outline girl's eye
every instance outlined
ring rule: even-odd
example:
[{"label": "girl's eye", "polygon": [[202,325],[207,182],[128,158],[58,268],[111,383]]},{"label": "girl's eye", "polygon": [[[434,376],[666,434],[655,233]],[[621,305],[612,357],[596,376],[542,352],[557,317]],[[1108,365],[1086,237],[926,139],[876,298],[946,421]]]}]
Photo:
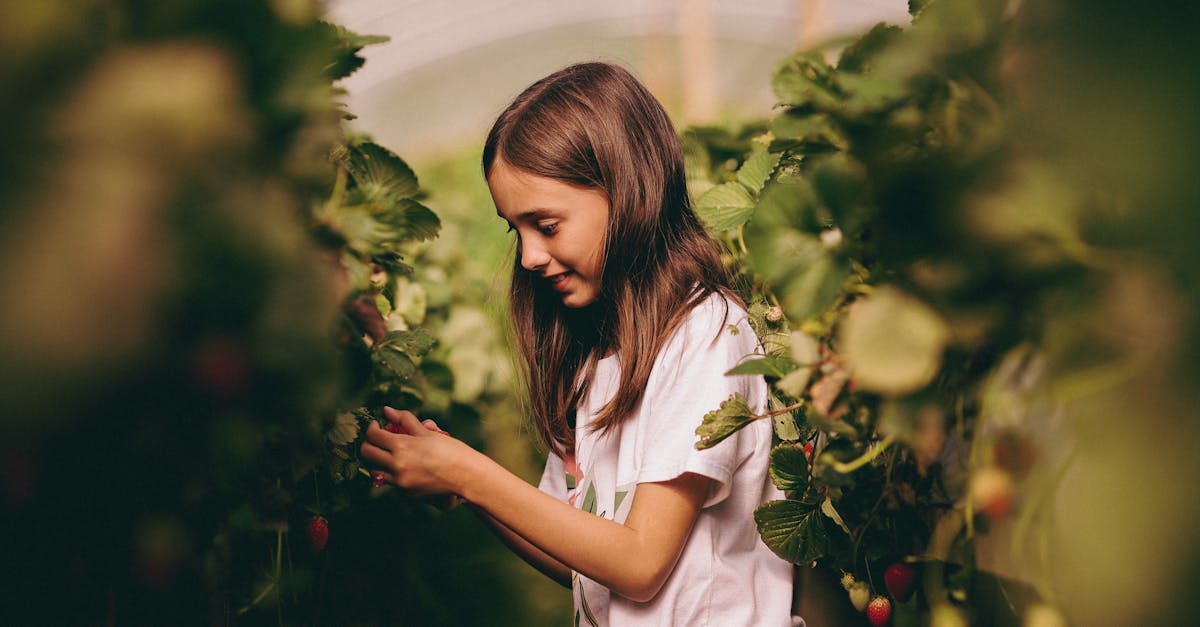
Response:
[{"label": "girl's eye", "polygon": [[558,224],[556,223],[549,223],[547,224],[541,224],[538,226],[538,230],[545,235],[552,235],[556,231]]}]

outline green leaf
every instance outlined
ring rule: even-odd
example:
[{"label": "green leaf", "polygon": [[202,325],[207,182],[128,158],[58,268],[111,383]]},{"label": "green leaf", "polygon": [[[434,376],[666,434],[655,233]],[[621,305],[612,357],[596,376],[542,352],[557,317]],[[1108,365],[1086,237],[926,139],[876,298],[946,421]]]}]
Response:
[{"label": "green leaf", "polygon": [[840,515],[835,508],[828,494],[821,503],[820,510],[822,513],[836,523],[848,536],[852,533]]},{"label": "green leaf", "polygon": [[787,442],[793,442],[799,439],[801,435],[796,425],[795,419],[791,412],[787,412],[773,416],[773,424],[776,436],[781,440]]},{"label": "green leaf", "polygon": [[812,178],[813,187],[822,204],[831,212],[834,221],[845,233],[852,233],[858,230],[864,208],[869,206],[869,187],[866,170],[862,163],[843,154],[835,154],[823,158],[813,167]]},{"label": "green leaf", "polygon": [[711,230],[720,231],[735,229],[746,223],[754,212],[755,202],[745,187],[735,181],[714,186],[699,197],[696,202],[696,213]]},{"label": "green leaf", "polygon": [[880,22],[841,53],[837,66],[838,76],[844,76],[847,72],[863,73],[871,67],[871,61],[887,48],[904,31],[899,27]]},{"label": "green leaf", "polygon": [[807,52],[793,55],[785,59],[777,68],[772,79],[772,86],[781,103],[791,105],[812,105],[822,109],[832,108],[837,103],[838,95],[834,80],[834,71],[818,52]]},{"label": "green leaf", "polygon": [[368,254],[377,250],[377,243],[396,239],[399,233],[395,227],[377,219],[368,208],[359,206],[338,208],[334,214],[336,222],[328,226],[341,235],[348,247],[361,253]]},{"label": "green leaf", "polygon": [[739,395],[735,394],[720,404],[719,408],[710,412],[704,416],[701,424],[694,432],[700,437],[695,446],[701,450],[714,446],[735,433],[756,418],[743,398]]},{"label": "green leaf", "polygon": [[843,286],[851,271],[848,264],[827,254],[822,254],[803,270],[790,276],[780,287],[778,293],[782,304],[789,317],[796,320],[805,320],[818,317],[838,302],[843,293]]},{"label": "green leaf", "polygon": [[821,514],[816,509],[801,502],[793,500],[775,500],[760,506],[755,512],[754,516],[759,533],[766,545],[781,558],[796,564],[808,564],[827,555],[830,548],[830,542]]},{"label": "green leaf", "polygon": [[337,49],[334,60],[325,70],[325,75],[334,80],[344,78],[353,73],[365,63],[365,59],[359,53],[364,46],[387,42],[390,38],[386,36],[360,35],[341,26],[321,21],[320,26],[328,32],[336,42]]},{"label": "green leaf", "polygon": [[368,202],[377,202],[410,198],[416,194],[419,188],[417,178],[410,167],[397,155],[380,145],[371,142],[367,142],[351,147],[347,168],[355,183],[356,188]]},{"label": "green leaf", "polygon": [[436,237],[441,229],[441,221],[434,212],[427,207],[412,199],[402,199],[383,205],[382,209],[377,209],[376,215],[378,220],[394,228],[390,237],[385,241],[379,241],[380,244],[393,244],[406,240],[422,241]]},{"label": "green leaf", "polygon": [[885,286],[851,305],[839,332],[839,343],[844,361],[859,389],[894,396],[907,394],[923,387],[931,381],[940,367],[942,353],[949,339],[948,327],[939,314],[926,304],[895,287]]},{"label": "green leaf", "polygon": [[802,443],[782,444],[771,450],[769,472],[773,482],[780,490],[802,492],[807,489],[809,478],[809,464]]},{"label": "green leaf", "polygon": [[760,150],[749,157],[738,170],[737,177],[737,182],[756,195],[761,191],[780,161],[781,155],[768,152],[764,150]]},{"label": "green leaf", "polygon": [[401,352],[413,357],[418,357],[428,352],[432,347],[435,341],[429,331],[423,328],[418,328],[410,330],[390,332],[376,347],[381,349],[385,348]]},{"label": "green leaf", "polygon": [[372,350],[371,355],[374,362],[389,374],[400,379],[409,379],[416,371],[416,366],[413,360],[405,353],[392,347],[387,347],[378,343]]},{"label": "green leaf", "polygon": [[[761,238],[770,238],[781,228],[803,229],[815,231],[818,225],[814,215],[819,201],[810,181],[800,177],[782,173],[764,187],[754,212],[753,220],[747,225],[747,238],[756,235]],[[751,244],[752,253],[755,245]]]},{"label": "green leaf", "polygon": [[762,375],[780,378],[796,368],[796,364],[786,357],[773,355],[763,357],[742,362],[725,373],[726,376],[739,375]]}]

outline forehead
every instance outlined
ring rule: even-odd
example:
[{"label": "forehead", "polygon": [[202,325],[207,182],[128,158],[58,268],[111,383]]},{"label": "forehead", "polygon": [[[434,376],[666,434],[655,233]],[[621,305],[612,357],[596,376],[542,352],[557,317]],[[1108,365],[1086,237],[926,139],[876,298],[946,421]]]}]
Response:
[{"label": "forehead", "polygon": [[490,170],[487,181],[499,215],[511,221],[530,215],[563,212],[583,206],[592,207],[602,203],[607,211],[608,198],[602,190],[573,184],[556,179],[540,176],[497,160]]}]

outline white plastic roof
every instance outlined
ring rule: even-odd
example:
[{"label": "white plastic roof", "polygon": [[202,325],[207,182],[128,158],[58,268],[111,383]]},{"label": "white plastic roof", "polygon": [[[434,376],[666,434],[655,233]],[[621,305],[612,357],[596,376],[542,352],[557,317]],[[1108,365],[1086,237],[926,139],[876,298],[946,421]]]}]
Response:
[{"label": "white plastic roof", "polygon": [[679,124],[714,121],[722,114],[767,116],[774,102],[768,80],[775,63],[790,51],[838,36],[859,31],[879,21],[907,23],[907,0],[474,0],[462,1],[412,0],[327,0],[331,19],[359,33],[389,35],[391,42],[366,48],[367,65],[342,83],[349,91],[348,106],[359,118],[355,125],[410,160],[421,160],[479,142],[495,115],[525,86],[549,72],[573,62],[598,58],[618,62],[635,71],[667,106]]}]

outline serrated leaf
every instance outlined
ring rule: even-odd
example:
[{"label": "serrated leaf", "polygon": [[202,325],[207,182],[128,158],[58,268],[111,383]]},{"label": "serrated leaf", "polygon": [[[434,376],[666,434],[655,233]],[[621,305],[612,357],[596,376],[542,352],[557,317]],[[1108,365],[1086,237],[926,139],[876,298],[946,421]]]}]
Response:
[{"label": "serrated leaf", "polygon": [[769,473],[773,482],[780,490],[789,491],[804,492],[808,486],[809,476],[809,466],[806,453],[801,443],[777,445],[771,452],[770,457]]},{"label": "serrated leaf", "polygon": [[762,189],[780,161],[781,155],[768,152],[763,149],[748,157],[737,172],[737,182],[754,194],[758,194]]},{"label": "serrated leaf", "polygon": [[695,445],[697,449],[703,450],[716,445],[736,432],[755,419],[751,409],[740,395],[735,394],[720,404],[719,408],[708,413],[703,417],[701,425],[694,431],[699,438]]},{"label": "serrated leaf", "polygon": [[780,378],[796,368],[796,364],[786,357],[774,355],[768,355],[763,357],[749,360],[742,362],[725,373],[726,376],[737,375],[762,375]]},{"label": "serrated leaf", "polygon": [[356,188],[366,201],[375,202],[411,198],[419,190],[417,177],[406,163],[394,153],[380,145],[371,142],[367,142],[351,147],[347,169],[354,180]]},{"label": "serrated leaf", "polygon": [[714,186],[699,197],[696,202],[696,212],[709,229],[723,231],[737,228],[746,223],[753,214],[756,203],[744,186],[734,181]]},{"label": "serrated leaf", "polygon": [[413,200],[404,200],[401,204],[404,214],[404,221],[405,229],[404,238],[419,241],[424,241],[436,237],[440,231],[441,221],[434,212],[422,204]]},{"label": "serrated leaf", "polygon": [[796,564],[808,564],[826,555],[831,547],[821,513],[799,501],[791,500],[775,500],[760,506],[755,512],[754,516],[758,531],[764,542],[779,557]]}]

